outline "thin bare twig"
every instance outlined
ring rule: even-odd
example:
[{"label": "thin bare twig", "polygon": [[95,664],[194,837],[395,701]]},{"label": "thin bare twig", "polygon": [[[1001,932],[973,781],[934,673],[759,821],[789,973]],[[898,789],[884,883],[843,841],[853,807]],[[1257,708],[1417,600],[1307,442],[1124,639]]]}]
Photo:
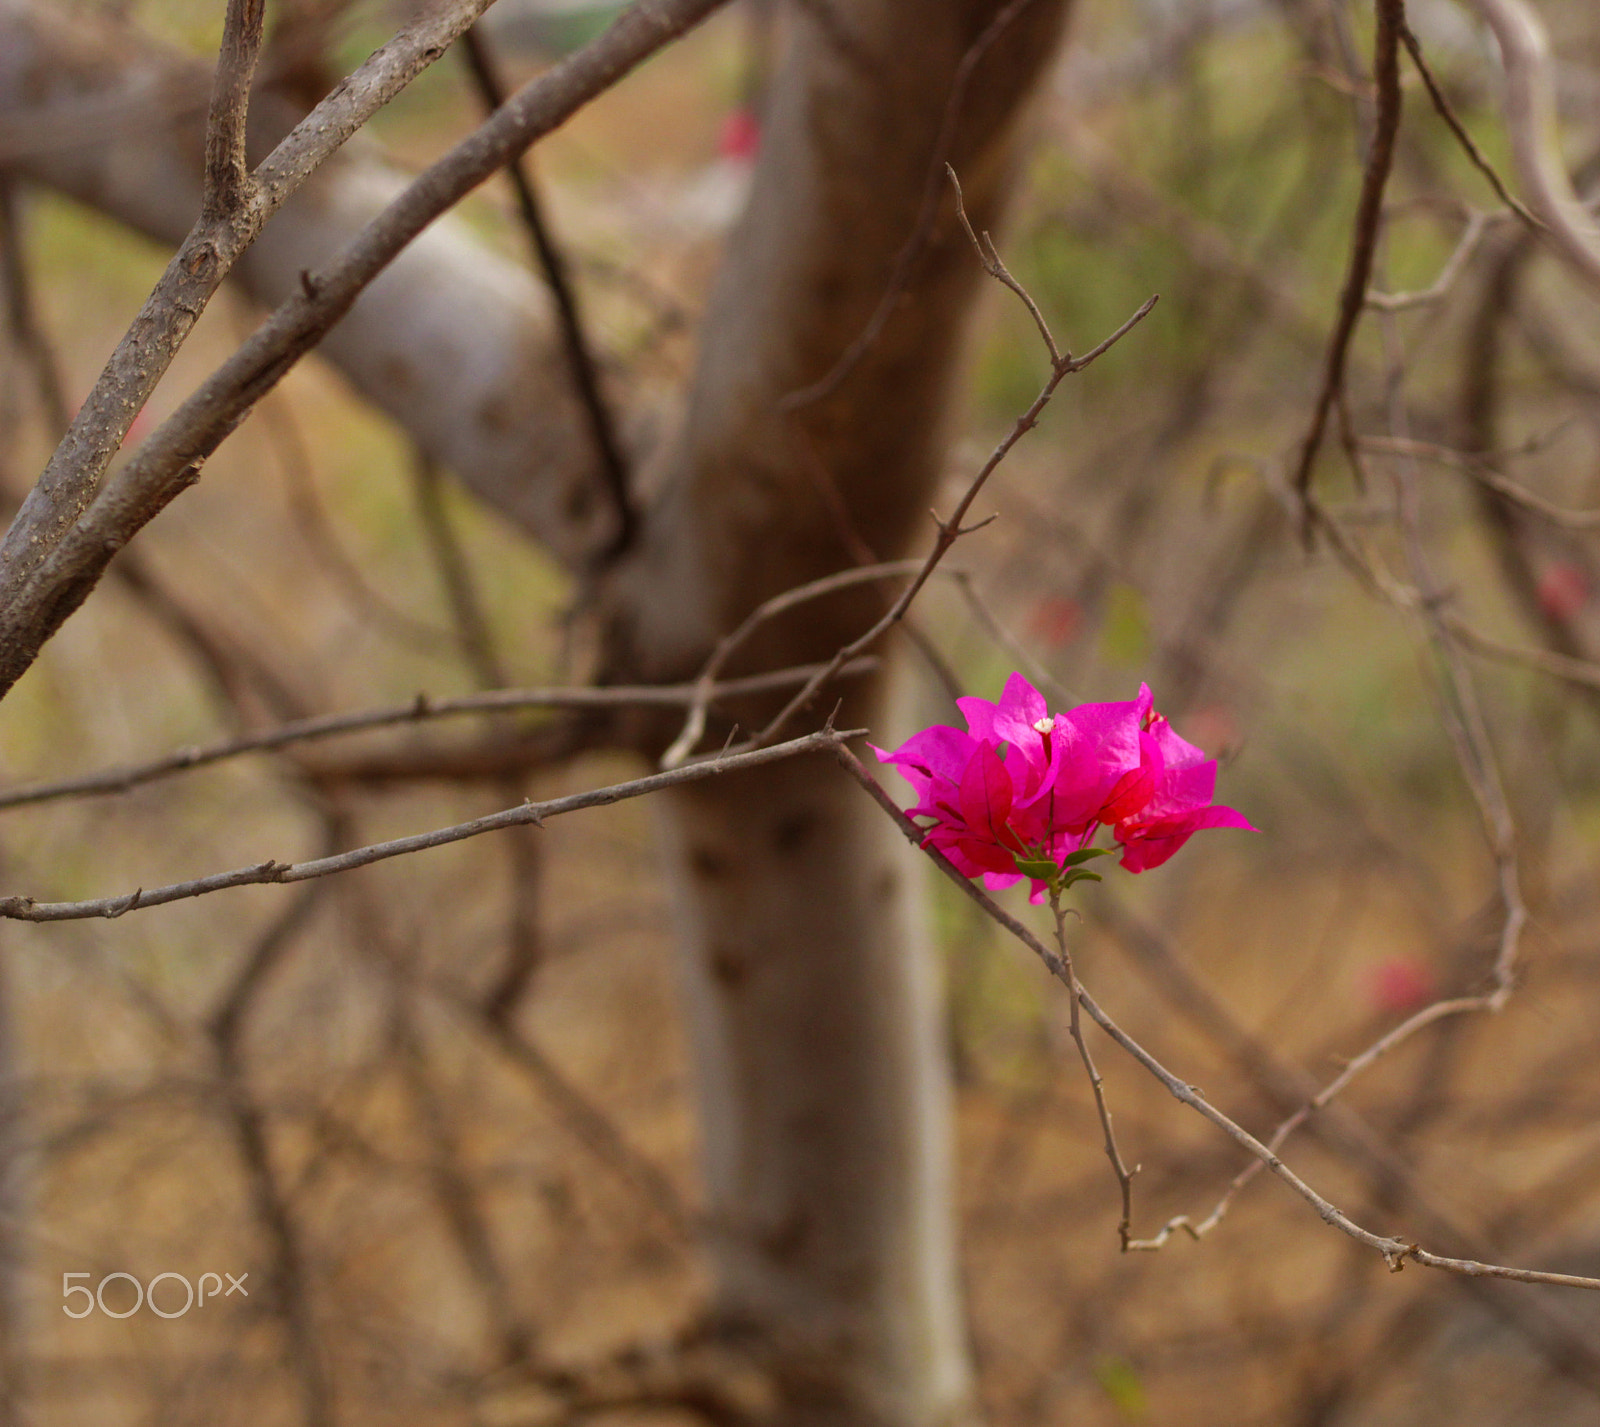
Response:
[{"label": "thin bare twig", "polygon": [[[1478,808],[1495,868],[1505,911],[1500,948],[1493,967],[1493,988],[1484,999],[1484,1010],[1499,1012],[1511,994],[1521,932],[1528,918],[1521,891],[1516,829],[1475,685],[1444,611],[1444,593],[1430,566],[1421,534],[1421,485],[1414,458],[1400,457],[1395,474],[1396,509],[1411,579],[1421,597],[1419,609],[1443,665],[1444,678],[1440,679],[1441,711],[1464,778]],[[1404,367],[1395,317],[1385,313],[1382,323],[1390,363],[1389,418],[1392,437],[1403,442],[1411,436],[1403,389]]]},{"label": "thin bare twig", "polygon": [[1072,695],[1028,647],[997,615],[978,589],[970,572],[958,569],[948,573],[971,612],[990,637],[1016,659],[1034,683],[1068,706],[1075,701]]},{"label": "thin bare twig", "polygon": [[[440,475],[435,464],[419,451],[415,455],[415,484],[422,524],[449,604],[462,657],[483,690],[495,689],[508,681],[469,557],[449,516]],[[544,958],[540,912],[544,861],[542,840],[533,826],[509,830],[502,843],[510,873],[504,964],[483,1003],[487,1015],[509,1018]],[[508,772],[497,784],[498,795],[509,803],[522,792],[521,772]]]},{"label": "thin bare twig", "polygon": [[435,463],[421,451],[416,451],[413,462],[414,490],[418,513],[453,622],[457,649],[482,691],[502,688],[509,681],[495,646],[489,620],[463,548],[446,508],[441,473]]},{"label": "thin bare twig", "polygon": [[[276,916],[256,939],[206,1025],[217,1061],[220,1099],[233,1134],[252,1209],[268,1249],[269,1310],[280,1319],[299,1388],[306,1427],[326,1427],[333,1422],[332,1388],[315,1327],[304,1241],[269,1151],[265,1111],[250,1090],[241,1037],[244,1019],[266,979],[299,937],[327,886],[313,883]],[[331,815],[327,820],[329,845],[336,845],[342,820]]]},{"label": "thin bare twig", "polygon": [[[877,556],[862,536],[830,471],[819,455],[809,434],[800,423],[794,423],[795,446],[803,458],[806,472],[828,512],[838,534],[856,564],[862,566],[879,563]],[[960,682],[928,632],[916,621],[908,617],[903,624],[905,635],[952,703],[961,691]]]},{"label": "thin bare twig", "polygon": [[444,1226],[465,1271],[475,1281],[483,1303],[483,1317],[501,1366],[529,1360],[535,1349],[536,1335],[515,1294],[480,1197],[480,1190],[464,1170],[462,1136],[432,1071],[428,1039],[421,1024],[416,995],[418,984],[409,950],[392,930],[369,886],[353,879],[340,886],[356,920],[358,953],[379,972],[386,989],[386,1048],[409,1098],[424,1147],[426,1178]]},{"label": "thin bare twig", "polygon": [[[390,637],[412,649],[435,657],[455,650],[455,642],[444,629],[407,613],[376,588],[345,546],[321,498],[308,445],[288,399],[278,393],[258,404],[256,415],[267,444],[273,448],[285,481],[289,514],[307,548],[307,554],[337,588],[359,616],[380,627]],[[111,570],[116,571],[134,552],[125,552]],[[248,330],[239,331],[241,341]]]},{"label": "thin bare twig", "polygon": [[298,863],[266,862],[121,896],[64,903],[44,903],[23,895],[0,899],[0,917],[35,922],[118,917],[130,911],[204,895],[236,886],[290,883],[335,874],[507,828],[540,824],[548,817],[627,800],[663,789],[818,751],[865,730],[839,734],[828,729],[776,745],[697,762],[635,780],[538,803],[529,802],[464,822]]},{"label": "thin bare twig", "polygon": [[[1316,1113],[1326,1108],[1366,1069],[1422,1029],[1449,1017],[1495,1009],[1486,995],[1437,1001],[1404,1021],[1348,1062],[1342,1072],[1280,1122],[1266,1142],[1266,1148],[1274,1154]],[[1211,1211],[1197,1222],[1185,1213],[1169,1219],[1153,1237],[1128,1244],[1134,1251],[1159,1251],[1176,1231],[1181,1230],[1197,1242],[1217,1228],[1241,1192],[1268,1166],[1260,1158],[1249,1161],[1232,1179]]]},{"label": "thin bare twig", "polygon": [[718,686],[715,680],[733,653],[763,624],[796,607],[843,590],[888,579],[913,576],[922,568],[923,561],[903,560],[865,565],[828,575],[782,592],[759,605],[732,631],[720,640],[694,684],[685,726],[661,758],[659,766],[665,769],[679,766],[687,760],[704,735],[708,710]]},{"label": "thin bare twig", "polygon": [[[1600,664],[1538,647],[1511,645],[1479,631],[1447,608],[1440,608],[1440,618],[1462,646],[1484,656],[1538,670],[1584,689],[1600,689]],[[1337,558],[1369,593],[1399,609],[1415,612],[1423,606],[1423,594],[1391,576],[1363,551],[1350,532],[1321,507],[1313,506],[1314,516]]]},{"label": "thin bare twig", "polygon": [[[1398,66],[1398,27],[1403,19],[1403,0],[1376,0],[1377,25],[1374,46],[1374,75],[1377,109],[1354,225],[1349,264],[1338,315],[1328,347],[1322,384],[1291,483],[1302,502],[1309,496],[1312,472],[1330,413],[1342,401],[1346,357],[1366,300],[1381,220],[1383,197],[1392,164],[1402,105]],[[1308,511],[1302,520],[1302,537],[1310,540],[1313,523]]]},{"label": "thin bare twig", "polygon": [[1360,438],[1360,448],[1377,454],[1403,456],[1435,462],[1461,471],[1523,509],[1556,526],[1572,530],[1600,529],[1600,510],[1573,510],[1553,503],[1524,486],[1502,475],[1486,458],[1432,442],[1388,436]]},{"label": "thin bare twig", "polygon": [[1419,74],[1439,115],[1450,129],[1473,164],[1486,179],[1502,202],[1534,232],[1544,231],[1547,226],[1511,193],[1456,114],[1422,54],[1420,44],[1403,13],[1398,24],[1399,36]]},{"label": "thin bare twig", "polygon": [[696,1218],[663,1170],[627,1140],[610,1117],[567,1078],[534,1041],[506,1017],[462,1001],[459,1006],[477,1029],[488,1035],[507,1060],[533,1083],[568,1130],[592,1155],[625,1182],[660,1219],[671,1241],[687,1241],[696,1227]]},{"label": "thin bare twig", "polygon": [[[526,155],[515,157],[505,168],[516,195],[518,208],[538,262],[554,298],[568,366],[578,396],[588,420],[604,484],[616,514],[617,530],[601,558],[614,559],[630,546],[637,532],[638,513],[631,496],[629,475],[613,417],[600,387],[599,371],[584,328],[577,299],[566,262],[549,229]],[[481,98],[490,114],[504,104],[507,94],[491,45],[477,24],[462,35],[463,52]]]},{"label": "thin bare twig", "polygon": [[246,131],[250,92],[263,40],[265,0],[228,0],[207,127],[202,214],[205,219],[228,221],[239,213],[251,196],[246,153]]},{"label": "thin bare twig", "polygon": [[1585,689],[1600,690],[1600,663],[1573,657],[1536,646],[1511,645],[1483,633],[1447,612],[1444,617],[1452,635],[1465,647],[1482,656],[1531,668]]},{"label": "thin bare twig", "polygon": [[1536,9],[1524,0],[1474,0],[1475,7],[1495,36],[1506,75],[1502,93],[1505,124],[1511,140],[1513,158],[1531,209],[1545,227],[1545,236],[1573,270],[1593,285],[1600,284],[1600,231],[1575,192],[1561,151],[1550,39]]},{"label": "thin bare twig", "polygon": [[[1528,916],[1520,888],[1515,830],[1474,687],[1462,661],[1451,622],[1443,610],[1443,597],[1423,549],[1420,532],[1420,495],[1403,396],[1400,351],[1393,313],[1384,313],[1383,325],[1390,358],[1389,397],[1392,449],[1403,465],[1396,477],[1396,508],[1413,585],[1397,592],[1373,571],[1371,584],[1394,603],[1415,613],[1426,625],[1443,667],[1442,715],[1464,777],[1479,808],[1496,868],[1504,912],[1490,990],[1480,995],[1442,999],[1416,1012],[1349,1061],[1342,1072],[1279,1125],[1266,1145],[1274,1153],[1316,1111],[1326,1106],[1365,1070],[1426,1027],[1462,1014],[1499,1012],[1510,998],[1520,938]],[[1134,1247],[1159,1249],[1177,1228],[1198,1239],[1215,1228],[1240,1192],[1260,1171],[1264,1163],[1258,1159],[1240,1171],[1210,1214],[1197,1224],[1184,1214],[1171,1219],[1155,1237]]]},{"label": "thin bare twig", "polygon": [[821,400],[835,392],[876,342],[912,280],[916,267],[933,234],[943,174],[949,169],[957,124],[973,74],[984,56],[1033,1],[1013,0],[999,11],[969,47],[957,65],[936,136],[917,216],[908,238],[896,254],[885,289],[862,331],[847,347],[829,371],[813,383],[784,395],[778,404],[781,410],[795,411]]},{"label": "thin bare twig", "polygon": [[[375,729],[470,714],[503,714],[535,709],[603,710],[643,706],[687,707],[700,692],[697,684],[651,686],[618,686],[535,689],[501,689],[437,701],[422,693],[408,703],[345,714],[326,715],[296,720],[267,730],[198,747],[187,747],[150,761],[60,780],[0,791],[0,809],[71,797],[122,793],[148,782],[244,755],[278,750],[292,745]],[[712,701],[764,693],[802,683],[821,667],[814,665],[720,682],[712,685]],[[876,660],[855,660],[846,673],[862,673],[876,667]]]},{"label": "thin bare twig", "polygon": [[1496,217],[1471,208],[1462,234],[1434,280],[1427,288],[1414,291],[1392,293],[1369,290],[1364,298],[1366,306],[1386,312],[1402,311],[1436,302],[1448,294]]}]

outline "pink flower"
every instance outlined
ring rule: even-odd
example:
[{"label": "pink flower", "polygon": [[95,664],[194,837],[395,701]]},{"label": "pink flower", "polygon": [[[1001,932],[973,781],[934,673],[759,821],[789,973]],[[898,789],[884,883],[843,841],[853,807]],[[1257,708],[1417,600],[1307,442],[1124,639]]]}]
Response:
[{"label": "pink flower", "polygon": [[981,875],[993,890],[1030,878],[1032,900],[1039,903],[1050,888],[1090,876],[1078,864],[1107,850],[1090,847],[1100,826],[1108,826],[1123,849],[1121,866],[1136,873],[1166,862],[1196,830],[1213,827],[1251,827],[1236,810],[1211,804],[1217,764],[1178,736],[1164,717],[1154,711],[1146,685],[1133,701],[1081,705],[1062,714],[1050,715],[1043,697],[1019,674],[1012,674],[997,704],[974,696],[957,700],[969,731],[936,725],[917,734],[892,753],[876,750],[881,761],[896,766],[918,795],[909,815],[930,818],[923,845],[937,848],[967,877]]},{"label": "pink flower", "polygon": [[1559,623],[1569,622],[1577,616],[1587,602],[1590,593],[1589,584],[1582,570],[1570,562],[1556,562],[1547,567],[1538,577],[1536,596],[1542,612],[1549,618]]},{"label": "pink flower", "polygon": [[755,114],[748,106],[733,109],[723,120],[717,142],[717,151],[721,158],[742,162],[753,162],[757,155],[761,141],[760,124]]},{"label": "pink flower", "polygon": [[1434,998],[1436,993],[1434,972],[1424,960],[1413,956],[1397,955],[1387,958],[1370,967],[1365,978],[1366,996],[1376,1010],[1386,1013],[1403,1014],[1417,1009]]},{"label": "pink flower", "polygon": [[1029,628],[1034,638],[1053,647],[1062,647],[1075,641],[1081,634],[1084,621],[1082,608],[1077,602],[1058,596],[1052,596],[1039,600],[1029,619]]}]

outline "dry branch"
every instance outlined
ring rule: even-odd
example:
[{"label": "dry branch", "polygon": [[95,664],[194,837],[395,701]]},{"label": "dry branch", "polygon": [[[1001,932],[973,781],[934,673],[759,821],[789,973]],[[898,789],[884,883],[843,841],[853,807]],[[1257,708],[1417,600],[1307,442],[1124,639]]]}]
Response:
[{"label": "dry branch", "polygon": [[[1327,350],[1323,379],[1292,479],[1293,488],[1304,501],[1308,497],[1313,469],[1331,410],[1343,401],[1345,367],[1349,346],[1367,300],[1382,215],[1383,198],[1391,169],[1402,106],[1398,64],[1399,27],[1403,22],[1403,0],[1376,0],[1377,27],[1374,43],[1374,82],[1377,99],[1377,111],[1367,155],[1340,309]],[[1303,524],[1303,535],[1309,539],[1312,527],[1308,515]]]},{"label": "dry branch", "polygon": [[856,735],[825,730],[774,746],[711,759],[638,779],[539,803],[529,802],[472,820],[299,863],[272,860],[179,883],[108,898],[62,903],[43,903],[22,895],[0,899],[0,918],[37,922],[118,917],[130,911],[194,897],[238,886],[297,882],[351,870],[506,828],[542,824],[545,818],[583,809],[607,805],[726,773],[762,766],[832,746],[839,739]]},{"label": "dry branch", "polygon": [[1153,295],[1110,335],[1081,356],[1060,350],[1036,303],[1002,264],[986,231],[981,240],[968,219],[956,173],[947,166],[947,173],[955,191],[958,217],[985,270],[1017,294],[1032,316],[1050,356],[1051,372],[1035,401],[1014,423],[970,481],[948,520],[934,516],[937,528],[934,544],[907,586],[887,612],[859,637],[840,648],[826,665],[811,678],[750,742],[750,747],[762,746],[782,730],[850,660],[860,656],[901,619],[954,543],[980,526],[962,526],[962,521],[992,474],[1019,439],[1034,427],[1062,381],[1094,363],[1140,323],[1156,305],[1159,296]]},{"label": "dry branch", "polygon": [[[614,420],[600,386],[599,370],[586,333],[566,261],[551,232],[526,157],[517,157],[507,167],[521,216],[541,271],[554,297],[566,360],[574,386],[586,416],[606,490],[616,511],[616,533],[606,555],[613,556],[630,544],[636,533],[638,517],[630,492],[629,474]],[[477,25],[462,36],[463,52],[479,92],[490,114],[506,102],[506,91],[491,45]]]},{"label": "dry branch", "polygon": [[[154,780],[248,754],[273,751],[306,742],[377,729],[469,714],[502,714],[543,708],[593,712],[652,706],[683,707],[691,704],[704,693],[698,683],[673,686],[622,686],[533,689],[501,689],[447,699],[435,699],[420,693],[409,703],[356,712],[301,719],[256,733],[197,747],[188,747],[146,762],[60,780],[0,791],[0,809],[71,797],[121,793]],[[805,681],[818,671],[812,666],[714,683],[709,693],[711,702],[779,690]],[[875,660],[861,659],[846,667],[845,674],[863,674],[877,667]]]}]

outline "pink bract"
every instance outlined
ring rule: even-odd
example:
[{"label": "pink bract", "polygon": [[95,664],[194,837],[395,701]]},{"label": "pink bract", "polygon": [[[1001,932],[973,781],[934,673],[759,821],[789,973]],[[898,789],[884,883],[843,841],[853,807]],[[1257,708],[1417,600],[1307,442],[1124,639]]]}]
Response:
[{"label": "pink bract", "polygon": [[[910,816],[930,819],[922,844],[939,849],[966,877],[981,876],[995,890],[1022,880],[1017,861],[1049,861],[1062,868],[1068,855],[1090,845],[1100,826],[1108,826],[1123,849],[1121,865],[1135,874],[1163,864],[1197,831],[1218,827],[1252,828],[1238,811],[1211,802],[1218,764],[1179,736],[1157,711],[1146,685],[1135,700],[1083,705],[1052,716],[1042,695],[1019,673],[1011,674],[997,703],[971,696],[958,700],[968,731],[938,724],[914,735],[892,753],[874,749],[881,761],[895,766],[917,794]],[[1042,902],[1049,884],[1031,876],[1031,901]]]}]

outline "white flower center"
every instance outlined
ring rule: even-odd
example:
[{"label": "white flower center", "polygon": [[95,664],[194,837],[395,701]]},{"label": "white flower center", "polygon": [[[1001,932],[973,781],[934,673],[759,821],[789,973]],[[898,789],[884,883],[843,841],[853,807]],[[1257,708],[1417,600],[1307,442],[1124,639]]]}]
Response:
[{"label": "white flower center", "polygon": [[1052,732],[1055,720],[1053,716],[1046,715],[1031,725],[1034,730],[1042,735],[1048,735]]}]

